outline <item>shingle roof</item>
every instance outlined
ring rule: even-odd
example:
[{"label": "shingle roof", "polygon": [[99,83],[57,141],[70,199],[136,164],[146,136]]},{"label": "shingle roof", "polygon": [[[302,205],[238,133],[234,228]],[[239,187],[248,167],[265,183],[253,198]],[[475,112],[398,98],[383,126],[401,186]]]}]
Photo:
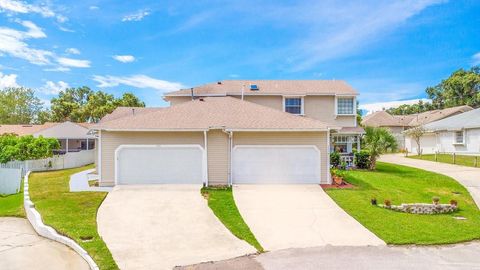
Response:
[{"label": "shingle roof", "polygon": [[102,118],[99,122],[100,123],[113,120],[127,116],[134,114],[141,114],[159,110],[163,108],[133,107],[117,107],[112,113],[108,114]]},{"label": "shingle roof", "polygon": [[2,134],[11,133],[19,135],[19,136],[30,135],[34,134],[40,131],[54,126],[60,124],[58,123],[47,122],[47,123],[40,125],[28,125],[30,124],[22,125],[0,125],[0,135]]},{"label": "shingle roof", "polygon": [[470,106],[465,105],[461,106],[453,107],[440,110],[434,110],[421,113],[417,114],[407,115],[391,115],[385,111],[379,111],[366,116],[362,121],[362,124],[366,126],[372,126],[376,127],[383,126],[408,126],[412,127],[422,125],[461,113],[471,110],[473,109]]},{"label": "shingle roof", "polygon": [[91,129],[102,130],[205,130],[211,128],[222,128],[234,130],[326,130],[330,124],[301,116],[297,116],[253,103],[235,98],[231,97],[207,97],[165,108],[157,109],[153,109],[149,112],[134,114],[107,121],[103,120]]},{"label": "shingle roof", "polygon": [[[205,84],[194,88],[194,93],[196,96],[215,95],[242,95],[242,87],[245,95],[336,95],[358,95],[357,91],[344,81],[340,80],[225,80],[218,82]],[[174,96],[191,96],[191,89],[182,89],[182,90],[171,92],[166,94],[165,97]],[[259,87],[257,91],[250,90],[250,85],[255,85]]]},{"label": "shingle roof", "polygon": [[429,131],[452,130],[460,130],[465,129],[480,128],[480,109],[475,109],[456,115],[424,125],[424,128]]}]

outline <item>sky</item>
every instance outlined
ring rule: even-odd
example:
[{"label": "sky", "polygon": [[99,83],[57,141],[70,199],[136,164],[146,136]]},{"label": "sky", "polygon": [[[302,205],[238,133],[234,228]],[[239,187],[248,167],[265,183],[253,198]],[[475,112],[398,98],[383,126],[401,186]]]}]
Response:
[{"label": "sky", "polygon": [[48,107],[50,99],[67,87],[87,86],[119,96],[124,92],[132,92],[146,102],[147,106],[168,106],[162,98],[163,93],[179,89],[227,79],[344,79],[361,93],[359,99],[362,109],[373,110],[426,98],[424,88],[437,84],[459,68],[469,69],[480,62],[480,1],[443,0],[287,1],[244,0],[240,1],[91,1],[26,1],[0,0],[0,87],[23,86],[32,88]]}]

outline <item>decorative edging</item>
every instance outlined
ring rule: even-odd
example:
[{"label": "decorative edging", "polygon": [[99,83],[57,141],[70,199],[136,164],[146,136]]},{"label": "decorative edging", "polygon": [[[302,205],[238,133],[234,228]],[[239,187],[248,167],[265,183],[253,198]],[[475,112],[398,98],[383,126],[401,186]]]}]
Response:
[{"label": "decorative edging", "polygon": [[388,209],[396,211],[409,213],[416,214],[424,214],[428,215],[439,214],[443,214],[452,213],[458,210],[457,205],[445,204],[437,204],[417,203],[411,203],[413,204],[390,205],[377,205],[379,206]]},{"label": "decorative edging", "polygon": [[71,248],[81,256],[89,265],[90,269],[94,270],[98,270],[99,268],[89,254],[77,243],[73,240],[65,236],[59,234],[51,227],[44,224],[41,217],[40,213],[35,209],[34,203],[30,200],[29,193],[29,189],[28,178],[31,171],[28,171],[24,179],[24,206],[27,218],[36,232],[40,235],[44,237],[63,244]]}]

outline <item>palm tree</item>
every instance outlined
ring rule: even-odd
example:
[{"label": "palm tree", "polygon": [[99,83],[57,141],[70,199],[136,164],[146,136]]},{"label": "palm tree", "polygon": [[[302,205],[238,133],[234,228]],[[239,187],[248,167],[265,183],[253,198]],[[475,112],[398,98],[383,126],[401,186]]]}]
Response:
[{"label": "palm tree", "polygon": [[372,127],[366,127],[365,129],[366,133],[364,138],[365,148],[369,152],[370,156],[370,170],[374,170],[376,167],[376,161],[378,157],[382,154],[393,150],[397,148],[397,143],[394,136],[390,132],[390,131],[384,128]]}]

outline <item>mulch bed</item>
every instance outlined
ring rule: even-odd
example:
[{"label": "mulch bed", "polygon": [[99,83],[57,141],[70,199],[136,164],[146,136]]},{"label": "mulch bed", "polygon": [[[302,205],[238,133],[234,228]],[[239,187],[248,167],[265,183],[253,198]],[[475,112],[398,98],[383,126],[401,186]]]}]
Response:
[{"label": "mulch bed", "polygon": [[320,186],[324,189],[342,189],[355,188],[355,186],[349,183],[345,182],[341,185],[333,184],[320,184]]}]

